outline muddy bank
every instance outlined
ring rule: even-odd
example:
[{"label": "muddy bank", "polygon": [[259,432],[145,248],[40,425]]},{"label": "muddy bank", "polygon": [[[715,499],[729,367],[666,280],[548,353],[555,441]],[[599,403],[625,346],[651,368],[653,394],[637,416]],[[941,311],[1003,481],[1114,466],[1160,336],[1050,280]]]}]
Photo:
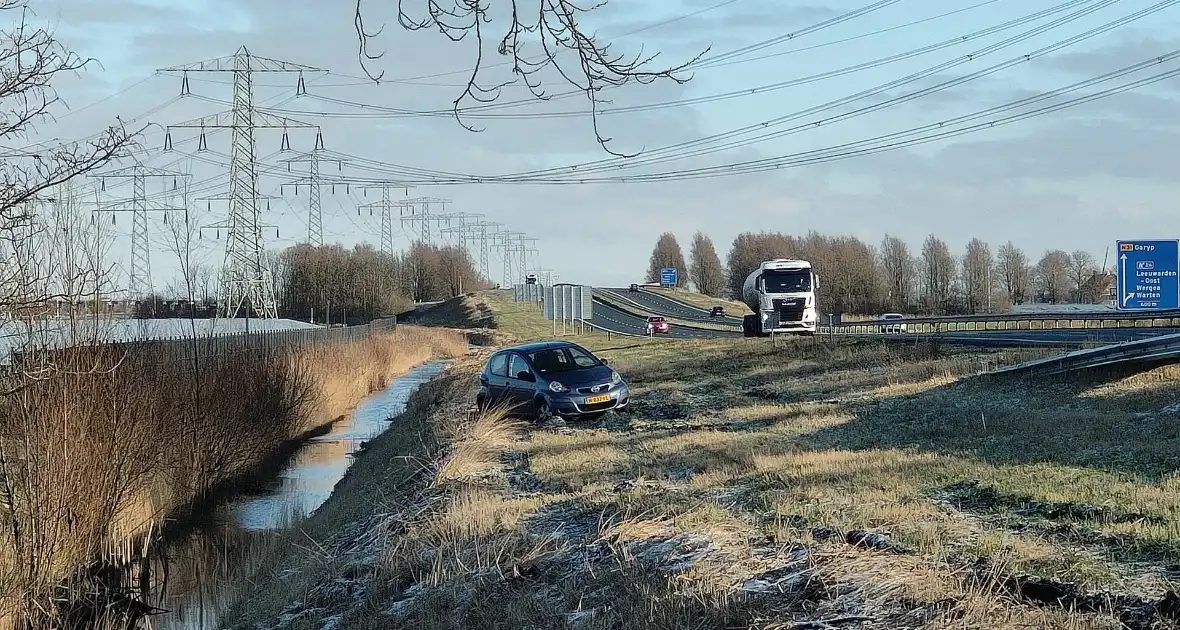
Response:
[{"label": "muddy bank", "polygon": [[366,445],[387,430],[404,409],[414,391],[444,371],[446,364],[437,360],[415,368],[392,382],[388,388],[363,400],[351,414],[311,437],[265,478],[259,476],[252,491],[216,504],[197,527],[190,527],[186,536],[173,539],[155,559],[156,571],[169,570],[169,581],[157,580],[149,600],[152,605],[170,612],[152,619],[154,629],[214,628],[237,588],[267,551],[296,531],[289,529],[320,509]]},{"label": "muddy bank", "polygon": [[256,587],[234,593],[221,621],[229,628],[319,628],[347,610],[360,612],[368,598],[377,594],[372,590],[388,544],[395,544],[396,536],[406,523],[406,510],[428,506],[443,454],[460,440],[469,405],[464,394],[470,389],[473,362],[468,360],[421,386],[411,396],[405,410],[384,433],[368,442],[323,505],[294,531],[279,535],[265,548],[247,580]]}]

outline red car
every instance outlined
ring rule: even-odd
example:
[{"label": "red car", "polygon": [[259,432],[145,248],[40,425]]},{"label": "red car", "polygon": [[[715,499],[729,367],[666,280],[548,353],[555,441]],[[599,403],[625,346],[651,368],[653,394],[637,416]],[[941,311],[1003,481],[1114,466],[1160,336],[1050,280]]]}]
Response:
[{"label": "red car", "polygon": [[647,323],[651,328],[653,333],[658,334],[665,334],[669,333],[669,324],[664,317],[657,316],[652,316],[647,318]]}]

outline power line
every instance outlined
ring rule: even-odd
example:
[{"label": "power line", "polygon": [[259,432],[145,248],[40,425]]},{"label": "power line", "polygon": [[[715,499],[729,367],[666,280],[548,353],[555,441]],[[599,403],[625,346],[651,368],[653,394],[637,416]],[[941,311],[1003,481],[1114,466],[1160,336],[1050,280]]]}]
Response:
[{"label": "power line", "polygon": [[[589,183],[655,181],[659,178],[676,179],[682,171],[673,171],[644,175],[594,176],[597,172],[622,168],[632,168],[698,156],[803,131],[866,114],[934,93],[1019,64],[1090,38],[1176,4],[1178,0],[1168,0],[1029,53],[976,72],[826,119],[771,133],[762,133],[754,137],[715,147],[686,151],[682,149],[727,137],[764,129],[769,126],[815,113],[867,97],[944,70],[949,66],[972,60],[978,55],[970,55],[837,100],[758,124],[727,132],[650,151],[643,158],[631,160],[601,160],[562,167],[508,174],[499,176],[488,175],[447,174],[387,164],[372,160],[362,160],[363,167],[381,171],[390,170],[414,174],[431,183],[564,183],[568,184]],[[1025,39],[1058,24],[1050,23],[990,47],[983,52],[988,52],[1019,39]],[[1055,21],[1078,19],[1081,11]],[[1105,0],[1099,9],[1112,1]],[[723,170],[726,166],[708,167]],[[1086,7],[1082,12],[1094,10]]]},{"label": "power line", "polygon": [[[618,107],[559,111],[500,112],[496,110],[536,104],[537,99],[522,99],[494,102],[458,109],[459,114],[469,119],[543,119],[580,117],[654,111],[668,108],[716,102],[795,87],[899,62],[986,37],[1095,0],[1070,0],[1061,4],[970,33],[888,56],[820,73],[743,89],[683,99]],[[305,110],[270,110],[293,115],[305,115],[347,119],[435,117],[453,117],[456,110],[412,110],[383,106],[309,93],[309,99],[365,110],[361,112],[329,112]],[[582,92],[573,91],[559,94],[545,100],[551,101],[564,96],[580,96]],[[989,0],[981,4],[988,4],[999,0]]]}]

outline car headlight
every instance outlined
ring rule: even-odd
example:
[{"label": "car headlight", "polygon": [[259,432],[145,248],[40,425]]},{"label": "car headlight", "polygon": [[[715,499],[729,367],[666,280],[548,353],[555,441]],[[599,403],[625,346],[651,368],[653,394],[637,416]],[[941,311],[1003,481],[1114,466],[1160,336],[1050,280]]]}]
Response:
[{"label": "car headlight", "polygon": [[612,384],[616,384],[620,382],[622,380],[620,375],[616,372],[612,372],[611,379]]},{"label": "car headlight", "polygon": [[569,391],[568,388],[559,382],[554,381],[549,383],[549,390],[553,392],[559,393]]}]

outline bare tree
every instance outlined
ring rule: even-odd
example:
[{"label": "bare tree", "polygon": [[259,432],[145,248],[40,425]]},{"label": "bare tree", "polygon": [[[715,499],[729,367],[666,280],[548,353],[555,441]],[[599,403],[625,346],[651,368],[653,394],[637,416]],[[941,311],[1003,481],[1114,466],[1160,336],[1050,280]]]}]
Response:
[{"label": "bare tree", "polygon": [[971,240],[967,246],[962,262],[962,278],[967,311],[971,313],[977,313],[990,306],[994,260],[989,246],[980,239],[976,238]]},{"label": "bare tree", "polygon": [[[483,104],[496,100],[504,87],[523,81],[533,96],[544,101],[552,97],[543,88],[545,81],[541,73],[547,69],[561,82],[573,89],[558,96],[582,94],[590,103],[595,136],[600,145],[612,155],[625,156],[606,146],[612,139],[602,135],[598,123],[599,105],[606,102],[599,93],[605,88],[633,84],[647,84],[663,78],[682,84],[690,79],[679,74],[707,53],[708,48],[687,62],[661,67],[652,66],[658,54],[629,56],[612,52],[610,44],[587,32],[580,22],[582,15],[604,6],[605,0],[583,3],[572,0],[513,0],[501,4],[467,0],[422,0],[424,17],[411,17],[407,0],[397,0],[398,21],[402,28],[408,30],[437,30],[454,43],[474,34],[475,60],[463,91],[453,102],[453,111],[457,120],[470,131],[479,131],[461,120],[461,105],[467,98]],[[364,0],[356,0],[353,20],[358,39],[358,59],[367,76],[378,83],[384,72],[373,73],[366,62],[382,58],[384,53],[371,53],[369,43],[381,34],[383,27],[373,30],[366,28]],[[498,64],[486,64],[484,57],[487,31],[495,23],[501,23],[497,53],[507,60]],[[512,78],[505,81],[483,82],[483,70],[495,66],[508,67]],[[536,47],[535,54],[526,49],[529,43]],[[492,12],[492,5],[504,11],[497,14]]]},{"label": "bare tree", "polygon": [[659,237],[651,255],[646,276],[646,282],[660,282],[662,268],[673,268],[678,271],[677,280],[677,286],[682,285],[685,281],[684,275],[687,270],[682,250],[675,236],[669,232],[665,232]]},{"label": "bare tree", "polygon": [[998,249],[996,265],[996,274],[1005,292],[1010,303],[1014,305],[1022,304],[1028,299],[1032,283],[1032,274],[1028,258],[1024,252],[1010,241],[1009,241]]},{"label": "bare tree", "polygon": [[[0,12],[11,26],[0,32],[0,148],[4,153],[0,165],[0,250],[12,258],[0,273],[0,309],[11,313],[48,308],[51,302],[80,298],[80,286],[96,286],[82,270],[103,270],[104,262],[93,259],[102,252],[77,250],[66,254],[62,249],[67,239],[78,246],[82,235],[69,200],[55,201],[53,195],[58,192],[72,198],[71,191],[58,188],[78,177],[130,152],[133,137],[120,123],[84,141],[65,144],[41,144],[12,148],[30,136],[36,125],[51,118],[59,100],[51,84],[61,74],[71,74],[83,69],[90,63],[62,46],[48,30],[31,25],[32,15],[26,0],[0,0]],[[35,209],[38,204],[56,204],[55,217],[36,217]]]},{"label": "bare tree", "polygon": [[1093,297],[1086,294],[1087,283],[1098,270],[1094,256],[1085,250],[1075,250],[1070,256],[1069,272],[1073,301],[1081,303],[1090,303],[1094,301]]},{"label": "bare tree", "polygon": [[50,31],[30,25],[31,12],[27,0],[0,0],[0,12],[13,26],[0,33],[0,113],[0,139],[6,148],[0,171],[0,225],[10,225],[27,220],[27,204],[55,187],[127,154],[132,147],[133,137],[121,123],[81,142],[56,145],[35,145],[19,149],[7,149],[8,143],[28,137],[35,125],[50,118],[59,100],[51,85],[59,75],[74,73],[87,67],[93,60],[81,58],[58,42]]},{"label": "bare tree", "polygon": [[1043,301],[1051,303],[1064,303],[1069,301],[1070,291],[1070,283],[1069,279],[1071,258],[1067,253],[1061,250],[1050,250],[1045,253],[1036,266],[1035,273],[1038,288],[1039,298]]},{"label": "bare tree", "polygon": [[690,250],[690,259],[689,268],[690,278],[699,292],[709,296],[720,297],[725,289],[725,272],[711,238],[699,231],[694,235]]},{"label": "bare tree", "polygon": [[931,234],[924,241],[921,254],[921,269],[923,284],[923,302],[929,312],[937,314],[947,314],[951,310],[956,269],[955,259],[945,242]]},{"label": "bare tree", "polygon": [[907,244],[898,237],[886,235],[881,244],[879,254],[880,262],[886,293],[885,300],[887,308],[898,311],[902,311],[906,309],[914,292],[914,280],[916,265]]}]

